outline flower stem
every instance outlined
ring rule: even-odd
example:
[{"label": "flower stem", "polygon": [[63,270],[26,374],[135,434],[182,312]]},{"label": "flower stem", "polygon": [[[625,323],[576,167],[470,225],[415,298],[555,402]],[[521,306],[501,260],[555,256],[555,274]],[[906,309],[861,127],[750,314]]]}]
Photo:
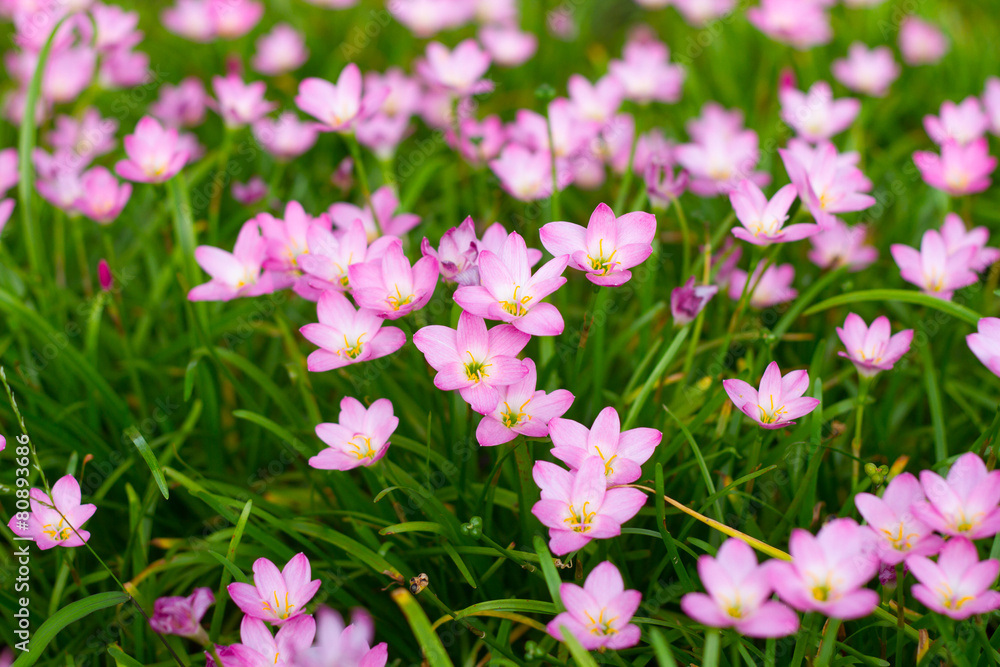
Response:
[{"label": "flower stem", "polygon": [[[669,198],[677,214],[682,236],[682,264],[681,281],[686,280],[689,274],[690,268],[690,240],[688,223],[682,206],[678,198],[673,196]],[[709,263],[710,257],[706,257],[706,264]]]},{"label": "flower stem", "polygon": [[555,153],[554,141],[550,114],[546,109],[546,127],[551,166],[551,182],[552,192],[550,197],[551,217],[552,222],[561,220],[561,210],[559,196],[557,160]]},{"label": "flower stem", "polygon": [[519,481],[518,495],[519,511],[523,543],[526,547],[532,543],[531,510],[537,493],[535,484],[532,475],[533,462],[528,446],[523,436],[518,436],[514,444],[514,452]]},{"label": "flower stem", "polygon": [[789,667],[800,667],[807,649],[813,642],[815,631],[815,625],[821,618],[816,612],[808,612],[803,620],[803,627],[802,629],[804,636],[796,641],[795,649]]},{"label": "flower stem", "polygon": [[835,650],[837,642],[836,640],[837,634],[842,622],[841,619],[830,618],[827,623],[827,627],[823,637],[821,647],[815,663],[815,667],[828,667]]},{"label": "flower stem", "polygon": [[213,192],[209,205],[208,226],[209,241],[214,244],[218,242],[219,222],[221,208],[222,194],[225,189],[228,171],[228,164],[232,148],[235,131],[227,126],[224,130],[223,140],[218,157],[218,164],[216,170],[216,187]]},{"label": "flower stem", "polygon": [[71,220],[72,231],[76,248],[77,260],[80,265],[81,283],[86,297],[89,298],[93,295],[93,285],[87,257],[86,246],[83,234],[84,221],[78,218]]},{"label": "flower stem", "polygon": [[716,628],[709,628],[706,632],[705,644],[703,648],[702,667],[718,667],[720,655],[720,648],[721,640],[720,631]]},{"label": "flower stem", "polygon": [[354,161],[355,172],[357,176],[362,195],[371,212],[372,218],[379,231],[383,231],[379,220],[371,199],[371,192],[366,169],[364,163],[362,149],[354,133],[342,134]]},{"label": "flower stem", "polygon": [[903,665],[903,650],[905,642],[905,608],[904,604],[905,598],[905,593],[903,585],[903,581],[905,576],[905,566],[901,563],[896,565],[896,594],[897,616],[897,632],[895,654],[895,665]]},{"label": "flower stem", "polygon": [[862,376],[859,380],[859,387],[857,399],[855,432],[851,444],[852,452],[854,459],[852,462],[852,488],[856,488],[858,483],[860,463],[859,459],[862,445],[862,436],[863,414],[869,388],[871,383],[871,379]]},{"label": "flower stem", "polygon": [[621,185],[615,203],[614,210],[617,215],[621,215],[624,208],[634,175],[633,173],[634,159],[639,136],[638,126],[636,127],[629,155],[628,161]]}]

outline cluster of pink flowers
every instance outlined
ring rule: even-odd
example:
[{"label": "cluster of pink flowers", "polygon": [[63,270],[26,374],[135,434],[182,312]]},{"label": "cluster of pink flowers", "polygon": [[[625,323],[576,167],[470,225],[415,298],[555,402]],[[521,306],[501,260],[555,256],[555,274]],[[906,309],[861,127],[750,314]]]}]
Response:
[{"label": "cluster of pink flowers", "polygon": [[[996,130],[995,120],[1000,104],[996,91],[997,84],[990,81],[982,98],[968,97],[959,104],[947,100],[942,104],[939,116],[928,115],[924,119],[924,126],[928,135],[940,148],[940,153],[928,151],[918,151],[913,154],[913,161],[927,184],[954,196],[973,194],[986,190],[992,182],[991,176],[997,165],[997,159],[989,154],[989,145],[985,133],[991,129]],[[989,110],[989,116],[984,107],[984,103]]]}]

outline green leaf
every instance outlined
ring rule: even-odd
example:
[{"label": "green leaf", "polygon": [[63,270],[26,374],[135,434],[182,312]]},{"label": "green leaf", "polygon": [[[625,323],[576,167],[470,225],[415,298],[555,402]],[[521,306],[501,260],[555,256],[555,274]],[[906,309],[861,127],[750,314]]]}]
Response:
[{"label": "green leaf", "polygon": [[283,441],[289,444],[305,458],[307,459],[313,456],[316,452],[315,447],[311,449],[289,431],[275,422],[254,412],[240,409],[232,411],[233,416],[244,420],[250,421],[262,427],[271,432]]},{"label": "green leaf", "polygon": [[413,595],[406,588],[399,588],[392,591],[392,597],[402,611],[423,651],[424,656],[430,667],[454,667],[440,639],[434,631],[424,611]]},{"label": "green leaf", "polygon": [[551,597],[558,611],[564,611],[565,607],[563,606],[559,592],[561,583],[561,579],[555,567],[553,559],[544,539],[540,536],[536,535],[533,539],[534,546],[539,558],[540,566],[545,579]]},{"label": "green leaf", "polygon": [[155,481],[161,493],[165,499],[169,499],[169,490],[166,484],[164,476],[159,464],[148,444],[135,426],[130,426],[125,430],[125,434],[130,438],[137,448],[151,471]]},{"label": "green leaf", "polygon": [[108,653],[113,657],[118,667],[145,667],[142,663],[124,653],[124,651],[116,644],[112,644],[107,649]]},{"label": "green leaf", "polygon": [[560,625],[560,633],[563,637],[563,641],[567,646],[574,660],[579,667],[597,667],[597,664],[592,655],[586,650],[582,646],[573,634],[567,629],[565,625]]},{"label": "green leaf", "polygon": [[915,291],[892,289],[875,289],[858,291],[839,295],[823,301],[806,310],[804,315],[808,316],[837,306],[869,301],[899,301],[928,307],[945,313],[968,323],[973,326],[977,325],[981,316],[973,310],[959,304],[934,297]]},{"label": "green leaf", "polygon": [[554,615],[559,611],[553,603],[539,601],[516,599],[491,600],[475,604],[457,612],[455,616],[456,620],[468,616],[473,616],[480,612],[487,611],[518,612],[540,613]]},{"label": "green leaf", "polygon": [[97,611],[125,603],[130,600],[130,596],[123,592],[106,592],[93,595],[65,606],[53,615],[40,626],[31,639],[29,650],[20,654],[11,667],[28,667],[36,662],[56,635],[69,625]]},{"label": "green leaf", "polygon": [[661,633],[658,629],[653,628],[649,631],[650,641],[654,649],[660,667],[677,667],[677,664],[670,650],[669,645]]}]

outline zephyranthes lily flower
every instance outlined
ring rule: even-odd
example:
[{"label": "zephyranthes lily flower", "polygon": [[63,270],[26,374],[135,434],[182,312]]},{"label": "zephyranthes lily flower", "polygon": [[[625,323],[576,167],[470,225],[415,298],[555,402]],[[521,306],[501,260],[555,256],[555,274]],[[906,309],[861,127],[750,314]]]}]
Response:
[{"label": "zephyranthes lily flower", "polygon": [[229,585],[227,589],[232,599],[247,616],[264,620],[276,625],[280,625],[305,613],[305,606],[312,598],[322,583],[319,579],[311,580],[311,568],[308,558],[302,553],[298,553],[286,565],[280,572],[273,562],[265,558],[258,559],[253,565],[254,585],[236,582]]},{"label": "zephyranthes lily flower", "polygon": [[775,429],[794,424],[794,420],[813,411],[821,402],[817,399],[803,396],[809,385],[808,373],[804,370],[793,371],[782,377],[777,362],[772,361],[767,367],[761,379],[759,390],[755,390],[750,384],[738,379],[728,379],[723,382],[724,388],[736,407],[764,428]]}]

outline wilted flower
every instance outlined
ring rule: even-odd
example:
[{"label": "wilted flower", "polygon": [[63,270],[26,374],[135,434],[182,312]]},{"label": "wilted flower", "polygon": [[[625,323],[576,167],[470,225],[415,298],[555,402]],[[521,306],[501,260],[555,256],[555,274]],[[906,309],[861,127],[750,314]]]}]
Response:
[{"label": "wilted flower", "polygon": [[376,399],[367,410],[361,402],[352,397],[344,397],[340,404],[341,409],[337,423],[320,423],[315,429],[317,436],[328,446],[317,455],[309,458],[309,465],[314,468],[329,470],[348,470],[361,466],[370,466],[377,462],[387,453],[389,445],[388,439],[398,426],[399,420],[394,416],[392,402],[386,398]]},{"label": "wilted flower", "polygon": [[965,246],[950,253],[941,233],[936,230],[928,230],[923,235],[919,251],[909,246],[901,244],[893,244],[890,248],[893,257],[900,269],[902,278],[908,282],[918,286],[926,294],[950,301],[955,290],[975,283],[979,278],[971,268],[972,260],[977,254],[977,249],[973,246]]},{"label": "wilted flower", "polygon": [[162,183],[173,177],[185,164],[188,158],[188,151],[182,150],[178,144],[178,131],[174,128],[164,128],[157,120],[150,116],[145,116],[137,123],[134,133],[124,137],[124,146],[128,159],[117,162],[114,171],[123,178],[137,182]]},{"label": "wilted flower", "polygon": [[92,168],[83,174],[81,178],[81,192],[74,205],[77,210],[87,217],[101,224],[107,224],[116,219],[130,198],[132,187],[130,183],[120,183],[106,168],[98,166]]},{"label": "wilted flower", "polygon": [[397,327],[383,326],[384,319],[371,310],[364,308],[355,309],[346,296],[337,291],[328,290],[319,297],[317,308],[318,323],[306,324],[299,330],[307,340],[322,348],[311,353],[307,360],[307,369],[312,372],[321,372],[382,357],[395,352],[406,343],[406,335]]},{"label": "wilted flower", "polygon": [[911,510],[913,503],[926,500],[920,484],[912,474],[902,473],[894,478],[887,486],[881,498],[870,493],[858,493],[855,497],[855,504],[860,514],[867,522],[876,540],[878,554],[882,562],[895,565],[914,555],[927,556],[936,554],[944,543],[942,539],[933,533],[933,529],[917,517]]},{"label": "wilted flower", "polygon": [[919,500],[913,503],[912,510],[916,517],[938,532],[955,537],[963,537],[974,540],[991,537],[1000,531],[1000,470],[989,471],[981,458],[972,451],[959,457],[949,470],[946,480],[931,470],[921,470],[920,479],[927,501]]},{"label": "wilted flower", "polygon": [[563,641],[562,628],[571,633],[585,650],[606,649],[619,650],[637,645],[640,640],[640,630],[637,625],[630,623],[641,602],[641,593],[636,590],[626,590],[620,573],[611,561],[604,561],[596,566],[587,577],[583,587],[570,583],[562,583],[559,588],[559,594],[566,611],[559,614],[545,627],[551,636]]},{"label": "wilted flower", "polygon": [[305,613],[305,606],[313,597],[322,583],[319,579],[311,580],[311,568],[309,560],[302,552],[290,559],[281,572],[268,558],[259,558],[253,563],[254,584],[236,582],[230,583],[227,589],[231,598],[248,617],[264,620],[275,625],[281,625]]},{"label": "wilted flower", "polygon": [[202,587],[194,590],[190,596],[162,597],[155,600],[153,616],[149,620],[149,625],[156,633],[176,635],[196,640],[204,644],[208,643],[208,636],[201,624],[201,620],[207,610],[215,601],[212,591],[208,588]]},{"label": "wilted flower", "polygon": [[7,526],[19,537],[32,539],[40,550],[46,550],[57,546],[66,547],[81,546],[89,540],[90,533],[81,527],[96,513],[96,506],[92,504],[81,504],[81,492],[79,482],[71,475],[66,475],[58,480],[51,488],[51,497],[39,488],[30,488],[30,512],[26,521],[21,513],[14,514]]},{"label": "wilted flower", "polygon": [[975,614],[984,614],[1000,608],[1000,593],[992,589],[1000,567],[1000,561],[992,558],[979,562],[977,549],[968,539],[956,538],[948,541],[940,552],[937,563],[932,562],[925,556],[914,556],[907,559],[908,566],[919,583],[910,589],[914,597],[929,609],[957,620],[963,620]]},{"label": "wilted flower", "polygon": [[859,315],[850,312],[847,317],[843,328],[837,327],[836,332],[847,350],[838,352],[838,355],[851,360],[861,376],[870,377],[884,370],[890,370],[901,357],[908,352],[913,336],[913,330],[904,330],[892,336],[889,319],[882,315],[875,319],[869,328]]},{"label": "wilted flower", "polygon": [[549,424],[549,435],[553,443],[552,455],[565,463],[573,470],[579,470],[588,459],[597,458],[603,463],[608,485],[626,484],[637,481],[641,475],[641,467],[652,455],[662,438],[662,432],[652,428],[635,428],[622,432],[618,412],[610,406],[603,409],[598,415],[590,429],[575,421],[562,418],[552,419]]},{"label": "wilted flower", "polygon": [[520,380],[512,384],[498,388],[500,399],[496,407],[491,413],[484,415],[477,428],[476,434],[477,440],[481,446],[495,446],[511,441],[520,434],[529,437],[540,438],[550,434],[549,421],[562,416],[569,408],[575,398],[568,390],[558,389],[549,393],[535,389],[537,377],[535,364],[529,357],[522,362],[528,373]]},{"label": "wilted flower", "polygon": [[695,319],[708,302],[718,291],[719,287],[715,285],[695,285],[695,277],[691,276],[683,285],[673,289],[671,293],[671,313],[676,325],[682,326],[691,322]]},{"label": "wilted flower", "polygon": [[772,360],[761,377],[759,391],[755,389],[745,381],[737,379],[728,379],[723,381],[723,387],[736,408],[766,429],[777,429],[795,424],[796,419],[812,412],[820,403],[819,399],[802,396],[809,388],[808,372],[804,370],[790,371],[783,378],[777,363]]}]

